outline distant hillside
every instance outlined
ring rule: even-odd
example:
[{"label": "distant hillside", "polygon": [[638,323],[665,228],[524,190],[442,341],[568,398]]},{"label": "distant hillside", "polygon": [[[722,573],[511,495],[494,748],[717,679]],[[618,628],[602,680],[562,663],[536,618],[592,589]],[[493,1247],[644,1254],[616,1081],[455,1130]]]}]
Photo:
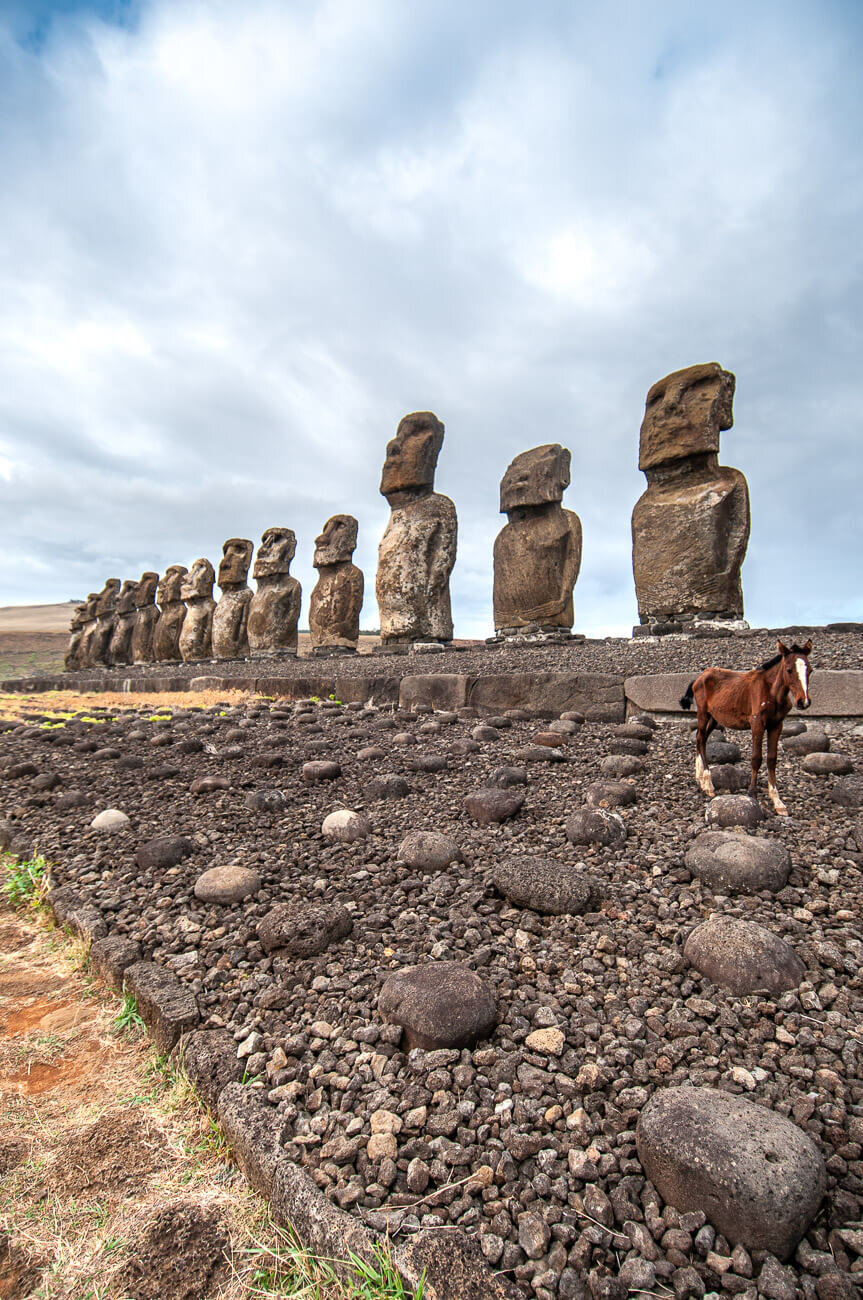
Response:
[{"label": "distant hillside", "polygon": [[0,607],[0,632],[68,632],[70,620],[77,602],[71,601],[60,604],[13,606]]}]

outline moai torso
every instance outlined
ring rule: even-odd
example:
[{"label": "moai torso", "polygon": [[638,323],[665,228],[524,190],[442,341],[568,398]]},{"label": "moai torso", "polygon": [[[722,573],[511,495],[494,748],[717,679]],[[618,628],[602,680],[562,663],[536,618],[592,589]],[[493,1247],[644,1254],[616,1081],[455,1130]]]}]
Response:
[{"label": "moai torso", "polygon": [[117,598],[114,624],[109,651],[109,660],[111,664],[123,665],[132,663],[132,642],[135,620],[135,599],[137,583],[132,580],[125,580]]},{"label": "moai torso", "polygon": [[96,618],[96,613],[99,597],[99,593],[90,593],[85,604],[82,617],[81,636],[77,650],[77,667],[82,668],[90,667],[93,662],[93,644],[97,625]]},{"label": "moai torso", "polygon": [[181,595],[183,581],[188,572],[185,566],[173,565],[166,570],[158,587],[156,597],[159,609],[159,615],[153,633],[153,659],[158,662],[172,662],[180,659],[180,637],[186,614],[186,608]]},{"label": "moai torso", "polygon": [[115,625],[116,605],[121,585],[119,579],[109,579],[98,597],[96,626],[92,636],[92,643],[89,657],[92,665],[110,666],[110,649]]},{"label": "moai torso", "polygon": [[155,597],[159,580],[159,574],[148,571],[143,574],[137,585],[135,601],[136,611],[132,641],[132,662],[136,664],[149,663],[154,660],[154,633],[160,616],[155,604]]},{"label": "moai torso", "polygon": [[379,547],[376,584],[382,647],[407,645],[416,640],[450,641],[453,634],[449,582],[457,551],[457,515],[452,500],[433,491],[434,471],[445,433],[442,423],[430,412],[417,412],[402,419],[395,438],[388,446],[380,490],[391,506],[391,515]]},{"label": "moai torso", "polygon": [[194,563],[182,582],[181,593],[186,606],[186,612],[179,638],[179,649],[183,662],[197,662],[212,657],[212,634],[213,618],[216,605],[212,592],[215,576],[213,567],[208,560],[201,558]]},{"label": "moai torso", "polygon": [[212,656],[216,659],[245,658],[249,651],[247,628],[249,608],[253,594],[245,582],[253,549],[252,541],[234,538],[225,542],[223,549],[223,558],[220,564],[218,580],[222,593],[213,615],[212,632]]},{"label": "moai torso", "polygon": [[570,452],[557,444],[550,444],[521,454],[510,464],[501,483],[501,509],[510,519],[496,538],[494,549],[494,621],[497,632],[512,633],[522,630],[571,629],[573,622],[573,588],[579,574],[582,550],[582,529],[579,517],[559,504],[570,479]]},{"label": "moai torso", "polygon": [[82,648],[84,641],[86,627],[88,626],[89,603],[85,602],[77,607],[70,624],[70,637],[64,661],[64,667],[66,671],[73,671],[82,666]]},{"label": "moai torso", "polygon": [[713,362],[679,371],[659,381],[649,390],[641,435],[639,464],[649,485],[632,512],[633,568],[641,623],[689,621],[694,618],[739,619],[743,616],[741,569],[748,542],[750,523],[748,487],[741,471],[718,465],[720,431],[731,427],[735,377]]},{"label": "moai torso", "polygon": [[266,530],[262,537],[253,573],[258,586],[248,605],[248,647],[253,658],[271,655],[296,655],[298,646],[298,623],[301,605],[301,584],[288,573],[296,548],[296,539],[292,530],[284,527],[274,527]]},{"label": "moai torso", "polygon": [[351,562],[356,544],[358,525],[354,516],[337,515],[328,520],[321,535],[317,538],[314,562],[320,577],[312,593],[309,614],[309,624],[313,651],[355,651],[358,644],[360,621],[364,592],[363,572]]}]

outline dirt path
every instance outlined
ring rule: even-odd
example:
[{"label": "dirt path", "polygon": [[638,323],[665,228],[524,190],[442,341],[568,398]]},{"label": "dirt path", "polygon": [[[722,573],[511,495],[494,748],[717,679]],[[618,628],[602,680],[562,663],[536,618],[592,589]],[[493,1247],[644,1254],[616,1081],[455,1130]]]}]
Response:
[{"label": "dirt path", "polygon": [[247,1300],[283,1296],[339,1300],[346,1292],[329,1282],[270,1222],[265,1204],[247,1188],[219,1134],[186,1085],[155,1059],[137,1028],[119,1029],[116,1022],[121,1002],[90,982],[82,949],[34,914],[0,912],[0,1300]]}]

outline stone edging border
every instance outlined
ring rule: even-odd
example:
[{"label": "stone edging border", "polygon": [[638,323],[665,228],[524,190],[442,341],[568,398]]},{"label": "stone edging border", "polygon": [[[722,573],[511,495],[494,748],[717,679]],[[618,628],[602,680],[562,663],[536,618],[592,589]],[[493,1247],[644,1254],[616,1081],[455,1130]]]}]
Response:
[{"label": "stone edging border", "polygon": [[[237,1061],[234,1042],[227,1030],[201,1030],[197,999],[169,969],[141,959],[140,946],[134,941],[110,935],[98,907],[84,901],[70,885],[51,888],[45,900],[58,924],[89,945],[92,969],[112,991],[133,995],[153,1046],[181,1070],[218,1122],[250,1187],[269,1200],[275,1222],[294,1231],[303,1245],[334,1264],[353,1255],[371,1261],[377,1237],[362,1221],[332,1203],[302,1168],[286,1157],[281,1144],[283,1122],[279,1113],[239,1080],[243,1065]],[[424,1300],[520,1300],[521,1294],[510,1281],[492,1272],[475,1239],[456,1227],[423,1229],[391,1247],[391,1258],[407,1287],[416,1288],[424,1274]]]}]

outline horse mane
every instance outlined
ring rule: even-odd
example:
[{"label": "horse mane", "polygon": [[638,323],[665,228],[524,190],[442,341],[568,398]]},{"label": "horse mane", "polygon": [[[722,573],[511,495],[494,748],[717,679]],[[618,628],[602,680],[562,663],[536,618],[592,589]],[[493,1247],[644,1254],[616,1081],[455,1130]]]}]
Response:
[{"label": "horse mane", "polygon": [[[770,659],[761,664],[758,671],[766,671],[777,665],[781,660],[783,656],[780,654],[776,654]],[[803,647],[799,645],[795,642],[791,647],[791,653],[796,654],[805,655],[806,653]]]}]

